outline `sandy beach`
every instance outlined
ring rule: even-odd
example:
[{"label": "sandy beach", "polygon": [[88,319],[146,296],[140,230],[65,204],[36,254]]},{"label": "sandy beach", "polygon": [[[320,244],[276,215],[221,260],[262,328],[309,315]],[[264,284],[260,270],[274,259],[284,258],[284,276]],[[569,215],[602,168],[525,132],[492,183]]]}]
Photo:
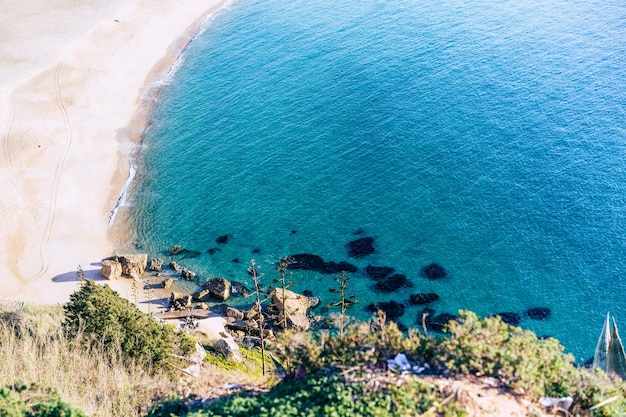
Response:
[{"label": "sandy beach", "polygon": [[[77,287],[76,270],[80,264],[88,278],[99,279],[100,259],[113,254],[109,221],[129,172],[129,158],[140,137],[148,111],[141,98],[146,88],[164,77],[204,20],[222,4],[224,0],[40,0],[0,0],[0,194],[0,299],[13,299],[46,304],[65,302]],[[123,295],[128,296],[130,284],[129,280],[107,282]]]}]

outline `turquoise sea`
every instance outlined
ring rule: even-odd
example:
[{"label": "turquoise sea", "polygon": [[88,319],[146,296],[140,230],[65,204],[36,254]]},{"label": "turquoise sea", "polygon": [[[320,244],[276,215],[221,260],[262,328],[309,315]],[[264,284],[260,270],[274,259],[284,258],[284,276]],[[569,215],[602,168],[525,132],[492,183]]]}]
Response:
[{"label": "turquoise sea", "polygon": [[[280,257],[301,253],[317,254],[327,261],[347,261],[358,267],[349,285],[361,302],[351,313],[366,319],[365,306],[374,301],[408,301],[410,293],[436,292],[441,298],[430,306],[438,313],[470,309],[482,315],[548,306],[552,315],[544,321],[523,319],[520,326],[557,338],[581,361],[591,356],[607,311],[615,314],[618,326],[626,327],[626,2],[614,0],[445,0],[315,0],[235,0],[214,15],[184,53],[179,64],[155,96],[156,104],[135,165],[138,173],[128,196],[134,243],[152,256],[161,256],[176,243],[196,253],[175,260],[204,278],[222,276],[251,284],[246,269],[251,258],[260,265],[268,286],[276,275],[274,265]],[[386,294],[372,290],[374,282],[363,273],[367,265],[390,266],[407,277],[413,286]],[[299,270],[292,275],[297,293],[307,289],[329,302],[333,276]],[[349,258],[345,245],[354,238],[373,237],[375,252],[362,258]],[[449,272],[443,280],[426,280],[419,270],[434,261]],[[408,306],[399,321],[408,326],[417,326],[420,307]],[[222,234],[230,236],[226,244],[215,243]]]}]

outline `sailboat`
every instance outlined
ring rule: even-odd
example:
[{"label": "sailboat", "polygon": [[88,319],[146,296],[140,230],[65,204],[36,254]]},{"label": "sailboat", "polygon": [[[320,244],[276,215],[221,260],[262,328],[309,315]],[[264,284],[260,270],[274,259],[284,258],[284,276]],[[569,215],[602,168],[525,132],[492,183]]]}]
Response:
[{"label": "sailboat", "polygon": [[594,356],[593,367],[601,369],[608,374],[616,374],[626,381],[626,353],[621,339],[619,335],[615,319],[613,317],[611,322],[610,312],[607,314],[601,334],[597,344]]}]

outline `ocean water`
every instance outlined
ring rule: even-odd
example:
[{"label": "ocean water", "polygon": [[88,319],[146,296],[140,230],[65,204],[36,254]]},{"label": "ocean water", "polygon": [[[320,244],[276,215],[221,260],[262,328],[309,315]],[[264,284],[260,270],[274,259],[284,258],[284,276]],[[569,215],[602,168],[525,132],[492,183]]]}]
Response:
[{"label": "ocean water", "polygon": [[[197,253],[175,260],[204,279],[219,275],[251,284],[245,268],[255,258],[270,286],[278,258],[298,253],[313,253],[329,261],[348,261],[359,267],[349,283],[360,302],[350,313],[366,319],[365,306],[374,301],[407,301],[410,293],[435,292],[442,298],[431,306],[439,313],[470,309],[484,316],[499,312],[522,312],[531,307],[550,307],[551,317],[543,321],[523,320],[521,326],[557,338],[581,361],[592,355],[606,312],[611,311],[626,330],[626,4],[617,0],[531,1],[335,0],[236,0],[216,14],[184,53],[177,69],[157,92],[156,103],[136,164],[137,174],[129,199],[133,242],[152,256],[161,256],[176,243]],[[363,270],[368,265],[391,266],[408,277],[414,287],[387,294],[377,292]],[[292,276],[295,291],[311,290],[328,303],[334,276],[297,270]],[[374,237],[375,253],[359,259],[348,258],[346,243],[362,236]],[[420,276],[420,269],[433,261],[445,267],[449,276],[433,282]],[[401,323],[417,327],[420,307],[407,307]],[[229,234],[228,244],[217,244],[215,238]]]}]

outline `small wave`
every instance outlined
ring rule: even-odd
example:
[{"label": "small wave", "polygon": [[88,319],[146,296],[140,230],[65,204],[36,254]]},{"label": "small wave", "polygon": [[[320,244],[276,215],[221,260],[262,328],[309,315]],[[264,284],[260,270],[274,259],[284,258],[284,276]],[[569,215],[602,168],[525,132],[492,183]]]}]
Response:
[{"label": "small wave", "polygon": [[109,227],[114,223],[115,217],[120,207],[126,206],[128,203],[128,192],[135,178],[137,170],[132,160],[129,169],[129,174],[127,179],[124,185],[121,190],[120,195],[114,207],[110,212],[108,224]]}]

